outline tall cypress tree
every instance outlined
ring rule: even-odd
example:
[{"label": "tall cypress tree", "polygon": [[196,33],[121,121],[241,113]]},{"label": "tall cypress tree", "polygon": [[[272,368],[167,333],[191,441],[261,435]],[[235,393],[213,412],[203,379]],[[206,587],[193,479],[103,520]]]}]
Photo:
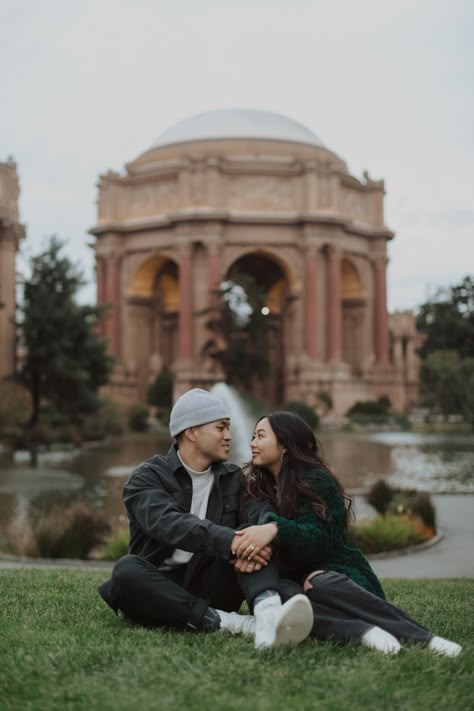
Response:
[{"label": "tall cypress tree", "polygon": [[52,237],[44,251],[31,259],[31,277],[23,279],[23,293],[19,310],[19,331],[20,341],[25,353],[20,374],[21,379],[31,393],[33,409],[30,426],[37,423],[42,406],[47,406],[63,421],[78,422],[84,414],[93,412],[99,407],[98,388],[106,382],[114,361],[107,353],[106,342],[99,337],[97,326],[103,315],[103,308],[87,305],[79,305],[76,300],[77,292],[85,283],[82,273],[62,252],[64,245],[58,238]]}]

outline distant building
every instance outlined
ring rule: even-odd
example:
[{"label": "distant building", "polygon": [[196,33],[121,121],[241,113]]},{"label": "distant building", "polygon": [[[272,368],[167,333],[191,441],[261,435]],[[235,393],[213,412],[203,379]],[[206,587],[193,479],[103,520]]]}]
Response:
[{"label": "distant building", "polygon": [[16,165],[10,158],[8,162],[0,163],[0,379],[13,374],[15,370],[15,354],[16,348],[15,325],[15,288],[16,284],[15,265],[15,260],[20,241],[25,235],[24,226],[20,224],[18,206],[19,186]]},{"label": "distant building", "polygon": [[90,231],[95,237],[98,303],[111,306],[104,330],[117,361],[110,390],[131,400],[144,399],[148,385],[165,366],[174,373],[175,396],[192,386],[208,387],[221,377],[212,361],[201,354],[208,336],[204,311],[212,302],[215,286],[237,272],[251,274],[266,291],[269,325],[266,349],[273,371],[255,390],[270,406],[289,400],[302,400],[314,406],[321,392],[330,394],[336,415],[342,415],[355,401],[387,396],[399,411],[416,401],[418,379],[414,346],[417,337],[412,314],[395,315],[389,320],[386,304],[387,243],[394,235],[384,223],[384,183],[365,174],[362,181],[350,174],[344,161],[324,145],[311,131],[288,117],[260,110],[214,110],[188,118],[165,131],[151,148],[127,165],[124,175],[110,171],[99,179],[98,224]]}]

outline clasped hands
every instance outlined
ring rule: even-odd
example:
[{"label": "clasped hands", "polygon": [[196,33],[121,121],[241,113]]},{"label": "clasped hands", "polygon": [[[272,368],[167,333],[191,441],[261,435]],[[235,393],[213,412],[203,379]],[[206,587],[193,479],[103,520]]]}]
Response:
[{"label": "clasped hands", "polygon": [[272,557],[272,551],[271,542],[275,537],[278,531],[277,525],[272,522],[267,524],[251,526],[240,531],[237,531],[232,542],[231,550],[234,557],[230,562],[238,572],[246,573],[250,573],[258,571],[262,569]]}]

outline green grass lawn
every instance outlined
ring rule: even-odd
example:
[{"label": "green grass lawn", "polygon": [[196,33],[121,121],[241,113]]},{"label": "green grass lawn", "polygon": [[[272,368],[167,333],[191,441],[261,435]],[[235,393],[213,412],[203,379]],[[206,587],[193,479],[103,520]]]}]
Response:
[{"label": "green grass lawn", "polygon": [[252,640],[219,633],[207,634],[131,627],[113,614],[96,593],[96,585],[108,576],[99,570],[35,570],[0,570],[0,706],[1,710],[52,709],[140,709],[206,710],[237,709],[359,710],[432,709],[459,711],[474,707],[474,579],[415,581],[390,580],[384,582],[389,599],[435,631],[464,645],[464,650],[458,658],[438,657],[423,648],[411,646],[393,658],[359,647],[307,641],[295,649],[255,652]]}]

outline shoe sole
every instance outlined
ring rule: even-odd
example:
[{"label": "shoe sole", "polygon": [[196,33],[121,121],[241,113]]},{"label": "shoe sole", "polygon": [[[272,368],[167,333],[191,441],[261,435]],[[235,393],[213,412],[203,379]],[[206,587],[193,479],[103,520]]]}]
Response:
[{"label": "shoe sole", "polygon": [[308,637],[312,629],[314,621],[313,616],[313,610],[310,602],[305,595],[300,594],[293,597],[284,604],[276,628],[275,639],[269,648],[276,648],[284,646],[293,646],[298,644]]}]

